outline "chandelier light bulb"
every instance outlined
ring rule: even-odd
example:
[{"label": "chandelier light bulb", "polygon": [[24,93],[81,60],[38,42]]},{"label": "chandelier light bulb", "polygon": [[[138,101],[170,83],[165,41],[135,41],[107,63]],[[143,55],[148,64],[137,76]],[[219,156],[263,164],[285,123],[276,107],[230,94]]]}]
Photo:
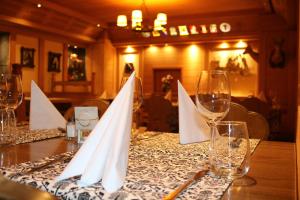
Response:
[{"label": "chandelier light bulb", "polygon": [[157,19],[155,19],[154,24],[154,29],[155,31],[159,31],[163,29],[163,27],[161,25],[161,21]]},{"label": "chandelier light bulb", "polygon": [[142,22],[142,11],[140,10],[133,10],[132,13],[132,21],[138,22]]},{"label": "chandelier light bulb", "polygon": [[126,27],[127,25],[127,19],[126,15],[118,15],[117,20],[117,26],[122,27]]},{"label": "chandelier light bulb", "polygon": [[164,13],[158,13],[157,16],[157,20],[159,20],[161,25],[166,25],[167,23],[167,15]]}]

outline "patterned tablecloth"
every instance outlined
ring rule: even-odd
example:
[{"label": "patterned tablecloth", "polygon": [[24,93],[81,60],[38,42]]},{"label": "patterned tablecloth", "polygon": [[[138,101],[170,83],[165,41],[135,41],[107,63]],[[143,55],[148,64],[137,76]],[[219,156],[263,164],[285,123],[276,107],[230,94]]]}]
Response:
[{"label": "patterned tablecloth", "polygon": [[27,124],[23,124],[25,125],[19,125],[16,130],[16,144],[27,143],[41,140],[57,137],[67,136],[65,135],[67,134],[57,129],[52,129],[34,130],[29,130],[29,125]]},{"label": "patterned tablecloth", "polygon": [[[32,167],[48,161],[54,157],[44,159],[40,161],[32,163],[30,162],[17,165],[14,170],[7,168],[1,170],[4,175],[17,182],[24,183],[51,193],[63,199],[143,199],[151,200],[152,199],[160,199],[191,177],[197,171],[208,168],[208,142],[185,145],[180,145],[178,134],[164,133],[151,138],[139,141],[139,142],[130,146],[128,171],[124,185],[120,190],[114,193],[109,193],[105,192],[100,182],[89,187],[81,188],[76,184],[78,177],[55,183],[54,178],[62,172],[67,163],[63,161],[45,169],[28,175],[15,174],[16,171],[20,172],[26,171]],[[227,188],[230,185],[231,181],[225,178],[215,177],[211,175],[207,174],[181,194],[177,199],[220,199]],[[252,153],[260,140],[251,139],[250,144]],[[71,152],[64,154],[67,156],[72,156]]]}]

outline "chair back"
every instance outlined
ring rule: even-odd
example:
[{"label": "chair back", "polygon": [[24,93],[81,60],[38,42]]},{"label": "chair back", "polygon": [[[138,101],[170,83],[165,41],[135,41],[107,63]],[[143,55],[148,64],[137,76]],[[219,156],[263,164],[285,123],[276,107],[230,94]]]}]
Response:
[{"label": "chair back", "polygon": [[147,130],[156,131],[172,132],[173,131],[174,122],[176,125],[175,119],[175,117],[178,122],[178,116],[176,116],[176,114],[177,108],[172,106],[171,102],[167,100],[162,96],[153,95],[149,98],[144,100],[143,107],[143,111],[147,113]]},{"label": "chair back", "polygon": [[248,110],[243,106],[239,104],[232,102],[230,104],[230,109],[228,113],[223,120],[226,121],[242,121],[247,122],[248,118]]},{"label": "chair back", "polygon": [[247,123],[249,136],[250,138],[254,138],[258,139],[267,140],[269,136],[269,125],[267,121],[264,117],[264,116],[256,112],[250,111],[248,113],[248,119]]}]

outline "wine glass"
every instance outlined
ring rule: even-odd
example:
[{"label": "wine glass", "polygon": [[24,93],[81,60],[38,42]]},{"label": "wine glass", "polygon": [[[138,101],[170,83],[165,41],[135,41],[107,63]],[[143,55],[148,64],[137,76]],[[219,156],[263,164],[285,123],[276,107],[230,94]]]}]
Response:
[{"label": "wine glass", "polygon": [[229,80],[226,71],[220,70],[212,70],[208,71],[201,71],[197,86],[196,101],[197,110],[200,114],[207,122],[210,126],[211,129],[210,134],[210,140],[209,157],[211,158],[213,151],[214,143],[217,136],[218,138],[218,132],[214,130],[216,123],[224,118],[228,112],[230,107],[231,94],[230,89]]},{"label": "wine glass", "polygon": [[[138,134],[138,128],[137,130],[138,122],[138,111],[140,108],[142,104],[143,100],[143,95],[142,82],[140,77],[135,77],[134,80],[134,85],[133,104],[133,111],[132,130],[132,139],[134,142],[137,138]],[[129,76],[124,76],[121,81],[121,85],[120,90],[129,78]]]},{"label": "wine glass", "polygon": [[7,87],[7,96],[6,100],[7,104],[7,110],[9,117],[11,119],[11,123],[10,121],[12,127],[16,127],[16,118],[14,110],[21,104],[23,97],[22,83],[20,75],[14,74],[8,74],[6,75]]},{"label": "wine glass", "polygon": [[211,170],[215,175],[220,176],[224,176],[232,180],[233,180],[233,185],[238,185],[240,186],[245,185],[249,185],[249,179],[240,179],[245,176],[248,172],[250,167],[250,145],[247,126],[246,122],[238,121],[221,121],[215,124],[216,132],[218,132],[218,136],[213,138],[210,148],[210,162]]},{"label": "wine glass", "polygon": [[7,74],[1,74],[0,77],[0,145],[8,145],[14,143],[16,138],[12,129],[13,128],[13,124],[11,124],[11,120],[12,121],[8,111],[7,96],[8,98],[8,89]]}]

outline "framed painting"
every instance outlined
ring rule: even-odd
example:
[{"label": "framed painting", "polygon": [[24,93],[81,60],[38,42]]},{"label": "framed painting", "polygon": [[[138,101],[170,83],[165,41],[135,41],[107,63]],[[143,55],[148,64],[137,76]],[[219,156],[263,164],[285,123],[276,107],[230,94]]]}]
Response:
[{"label": "framed painting", "polygon": [[21,47],[21,64],[23,67],[27,67],[34,68],[34,55],[35,49],[33,48],[29,48]]},{"label": "framed painting", "polygon": [[48,52],[48,72],[59,72],[61,71],[60,66],[60,62],[61,54],[59,53]]}]

